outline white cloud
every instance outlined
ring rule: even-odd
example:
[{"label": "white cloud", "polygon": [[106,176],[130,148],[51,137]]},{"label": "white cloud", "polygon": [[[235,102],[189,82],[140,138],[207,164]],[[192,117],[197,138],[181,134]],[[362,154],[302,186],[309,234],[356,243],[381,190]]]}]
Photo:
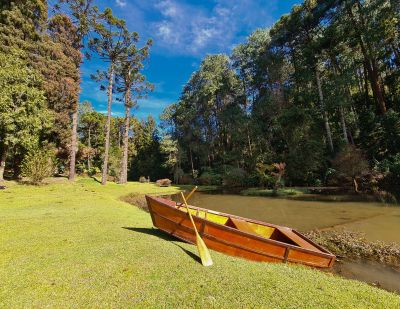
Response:
[{"label": "white cloud", "polygon": [[[122,112],[114,111],[111,112],[112,117],[123,117],[126,115]],[[108,113],[108,111],[106,110],[100,110],[99,113],[107,115]]]},{"label": "white cloud", "polygon": [[116,0],[116,5],[120,7],[125,7],[127,4],[128,3],[124,0]]},{"label": "white cloud", "polygon": [[230,46],[237,43],[245,35],[247,35],[256,28],[269,26],[272,22],[271,11],[275,9],[277,0],[271,0],[267,2],[264,0],[214,0],[215,5],[211,8],[199,5],[190,4],[181,0],[161,0],[154,4],[153,9],[158,10],[161,15],[161,19],[152,23],[151,29],[156,35],[156,44],[170,51],[175,54],[185,54],[198,56],[202,56],[206,52],[210,53],[219,52],[228,52]]},{"label": "white cloud", "polygon": [[167,17],[173,17],[177,16],[180,12],[180,7],[170,0],[165,0],[156,4],[156,8],[161,12],[161,14]]}]

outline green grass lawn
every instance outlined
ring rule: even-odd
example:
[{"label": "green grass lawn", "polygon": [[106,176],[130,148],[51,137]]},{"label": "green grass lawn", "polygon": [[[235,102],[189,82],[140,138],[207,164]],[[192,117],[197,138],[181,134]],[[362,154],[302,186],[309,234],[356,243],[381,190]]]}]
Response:
[{"label": "green grass lawn", "polygon": [[214,266],[205,269],[194,257],[197,252],[194,246],[177,241],[152,228],[150,215],[122,201],[120,197],[133,192],[142,193],[172,192],[178,188],[159,188],[151,184],[130,183],[123,186],[110,183],[105,187],[90,179],[81,179],[72,184],[61,179],[51,185],[38,187],[8,183],[9,189],[0,192],[0,307],[8,308],[21,307],[91,307],[164,307],[267,308],[281,307],[286,308],[311,307],[400,308],[400,297],[360,282],[347,280],[304,267],[279,264],[255,263],[223,255],[212,251]]}]

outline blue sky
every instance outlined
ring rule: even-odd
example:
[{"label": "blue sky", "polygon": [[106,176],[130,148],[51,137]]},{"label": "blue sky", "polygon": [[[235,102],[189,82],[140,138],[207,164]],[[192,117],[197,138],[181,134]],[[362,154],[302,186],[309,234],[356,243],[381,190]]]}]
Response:
[{"label": "blue sky", "polygon": [[[177,101],[179,97],[183,86],[189,79],[193,71],[197,70],[202,59],[206,54],[221,53],[229,53],[236,44],[244,42],[246,37],[257,28],[270,26],[282,15],[289,12],[293,5],[302,2],[293,0],[151,0],[98,0],[94,3],[102,9],[108,6],[112,8],[116,16],[125,19],[130,30],[139,32],[142,43],[151,37],[154,43],[149,60],[144,71],[149,81],[155,85],[155,90],[147,98],[139,101],[139,108],[132,113],[137,117],[144,118],[150,114],[157,119],[159,115],[166,106]],[[106,93],[99,90],[99,85],[90,79],[90,74],[105,68],[105,64],[94,57],[91,61],[85,61],[82,68],[82,86],[81,101],[89,100],[97,111],[106,112],[107,106]],[[122,102],[114,101],[112,109],[114,116],[123,116],[124,108]]]}]

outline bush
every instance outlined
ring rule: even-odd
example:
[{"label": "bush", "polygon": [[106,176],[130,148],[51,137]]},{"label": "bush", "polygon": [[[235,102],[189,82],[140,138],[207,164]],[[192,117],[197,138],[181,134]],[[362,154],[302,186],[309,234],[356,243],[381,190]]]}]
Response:
[{"label": "bush", "polygon": [[86,167],[85,163],[81,162],[78,162],[76,165],[76,173],[80,175],[88,173],[87,167]]},{"label": "bush", "polygon": [[384,172],[384,178],[379,180],[378,184],[379,188],[391,193],[395,196],[397,200],[400,200],[400,193],[398,188],[400,187],[400,154],[396,154],[398,155],[393,156],[388,159],[381,162],[379,168]]},{"label": "bush", "polygon": [[271,165],[266,164],[262,163],[258,163],[256,164],[256,168],[255,170],[258,176],[259,186],[264,187],[270,188],[274,187],[276,180],[275,182],[275,177],[272,176],[271,173],[273,171],[274,167]]},{"label": "bush", "polygon": [[95,176],[95,175],[100,173],[102,171],[97,167],[91,167],[87,172],[89,176]]},{"label": "bush", "polygon": [[121,168],[122,152],[116,147],[114,147],[110,149],[110,151],[108,165],[108,173],[111,178],[109,178],[114,180],[112,181],[118,182],[121,174]]},{"label": "bush", "polygon": [[192,175],[188,174],[183,174],[179,179],[179,184],[187,185],[188,184],[192,184],[194,183],[194,179],[193,179]]},{"label": "bush", "polygon": [[147,178],[143,176],[140,176],[139,181],[141,183],[145,183],[149,182]]},{"label": "bush", "polygon": [[171,185],[172,181],[168,179],[159,179],[161,180],[157,180],[156,183],[158,186],[163,187],[167,187]]},{"label": "bush", "polygon": [[223,184],[224,186],[233,187],[241,187],[245,185],[246,183],[247,174],[246,171],[241,168],[230,168],[223,177]]},{"label": "bush", "polygon": [[248,176],[245,180],[244,186],[247,187],[255,187],[259,186],[260,182],[260,178],[259,175],[253,172],[249,175]]},{"label": "bush", "polygon": [[369,166],[368,162],[365,158],[361,150],[351,145],[346,145],[343,149],[335,158],[332,162],[332,166],[340,173],[351,178],[353,182],[355,191],[358,192],[358,186],[357,177],[359,177],[363,174],[369,172]]},{"label": "bush", "polygon": [[30,179],[34,184],[38,184],[42,182],[45,178],[53,176],[56,166],[56,161],[54,151],[47,149],[33,149],[26,155],[22,163],[22,174]]},{"label": "bush", "polygon": [[206,168],[208,169],[205,169],[198,179],[198,183],[201,185],[221,185],[222,181],[222,175],[218,173],[217,173],[210,168]]}]

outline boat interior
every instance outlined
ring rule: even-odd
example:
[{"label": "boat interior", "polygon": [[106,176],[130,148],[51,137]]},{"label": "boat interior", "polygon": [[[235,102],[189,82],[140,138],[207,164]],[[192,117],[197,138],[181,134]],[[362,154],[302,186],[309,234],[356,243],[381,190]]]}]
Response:
[{"label": "boat interior", "polygon": [[[190,213],[195,216],[208,220],[208,221],[227,226],[244,232],[265,238],[308,249],[315,251],[321,251],[306,240],[295,233],[291,229],[283,227],[272,227],[247,221],[236,217],[232,217],[209,210],[204,210],[196,208],[189,208]],[[175,205],[179,210],[187,212],[186,207],[180,204]]]}]

